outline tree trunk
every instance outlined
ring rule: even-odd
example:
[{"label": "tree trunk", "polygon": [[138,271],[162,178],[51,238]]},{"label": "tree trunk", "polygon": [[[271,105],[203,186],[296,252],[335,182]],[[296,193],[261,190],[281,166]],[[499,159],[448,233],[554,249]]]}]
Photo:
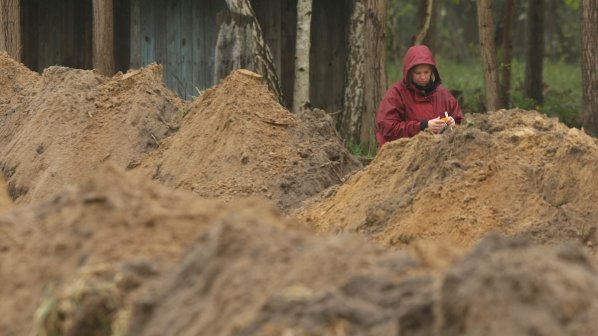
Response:
[{"label": "tree trunk", "polygon": [[586,132],[594,137],[598,137],[598,64],[596,61],[598,57],[598,21],[598,5],[595,0],[582,0],[580,8],[581,18],[581,56],[582,78],[582,97],[583,119],[583,126]]},{"label": "tree trunk", "polygon": [[542,88],[543,84],[543,69],[544,47],[544,0],[529,0],[527,32],[528,40],[526,54],[526,69],[524,83],[524,95],[535,100],[537,104],[542,104],[543,100]]},{"label": "tree trunk", "polygon": [[115,71],[114,48],[114,29],[113,0],[93,0],[93,57],[93,67],[103,74],[111,76]]},{"label": "tree trunk", "polygon": [[483,65],[486,96],[486,109],[489,111],[494,111],[504,107],[499,81],[496,54],[496,50],[494,42],[494,32],[492,14],[491,0],[478,0],[477,4],[478,18],[478,22],[480,47]]},{"label": "tree trunk", "polygon": [[515,0],[507,0],[504,19],[503,42],[503,46],[502,77],[502,90],[505,106],[509,105],[510,98],[509,94],[511,83],[512,62],[513,42],[513,27],[515,16]]},{"label": "tree trunk", "polygon": [[14,59],[21,62],[21,51],[20,8],[20,0],[0,0],[0,50],[5,52]]},{"label": "tree trunk", "polygon": [[258,21],[249,0],[226,0],[227,5],[231,13],[229,17],[224,20],[219,29],[216,46],[215,65],[215,81],[226,76],[233,70],[240,68],[244,68],[255,71],[262,76],[268,87],[280,104],[284,106],[284,101],[279,79],[274,64],[273,58],[269,48],[265,41]]},{"label": "tree trunk", "polygon": [[375,138],[375,116],[378,105],[386,88],[386,50],[385,37],[387,0],[354,0],[349,31],[349,52],[347,60],[346,81],[343,103],[344,108],[339,120],[339,130],[345,140],[355,144],[359,144],[372,153],[377,146]]},{"label": "tree trunk", "polygon": [[421,26],[419,31],[414,38],[412,45],[418,45],[422,44],[428,35],[429,30],[433,12],[434,4],[434,0],[426,0],[420,3],[421,6],[423,6],[422,21]]},{"label": "tree trunk", "polygon": [[296,113],[306,106],[309,102],[310,85],[309,80],[310,70],[309,56],[311,41],[311,24],[312,0],[298,0],[297,5],[297,29],[296,46],[295,69],[295,76],[292,111]]}]

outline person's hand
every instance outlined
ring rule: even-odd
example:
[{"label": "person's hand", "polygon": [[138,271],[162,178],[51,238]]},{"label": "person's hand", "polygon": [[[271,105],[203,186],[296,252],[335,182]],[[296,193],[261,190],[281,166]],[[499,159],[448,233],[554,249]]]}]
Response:
[{"label": "person's hand", "polygon": [[447,126],[451,126],[455,125],[455,121],[453,117],[451,116],[449,116],[446,122]]},{"label": "person's hand", "polygon": [[[442,128],[445,124],[444,121],[442,121],[440,117],[436,117],[438,118],[428,120],[428,128],[431,132],[435,134],[439,133]],[[454,120],[453,118],[453,122],[454,124]]]}]

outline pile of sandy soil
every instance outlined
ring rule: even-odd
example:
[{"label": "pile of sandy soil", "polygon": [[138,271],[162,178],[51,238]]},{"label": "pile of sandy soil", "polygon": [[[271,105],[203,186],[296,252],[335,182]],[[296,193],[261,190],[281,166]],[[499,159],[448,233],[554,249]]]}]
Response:
[{"label": "pile of sandy soil", "polygon": [[570,129],[557,121],[536,113],[516,109],[468,116],[468,123],[440,136],[421,134],[413,138],[396,141],[384,146],[373,162],[342,185],[304,207],[297,215],[320,232],[359,232],[385,245],[401,246],[419,240],[449,240],[461,246],[469,246],[487,232],[495,230],[511,236],[525,236],[543,244],[574,239],[595,248],[597,242],[598,208],[594,205],[598,197],[598,141],[575,129]]},{"label": "pile of sandy soil", "polygon": [[27,100],[31,94],[33,86],[35,86],[40,77],[39,74],[30,70],[21,63],[17,62],[11,58],[4,52],[0,52],[0,148],[4,148],[12,138],[15,133],[19,131],[24,123],[30,118],[31,114],[29,111],[24,111],[20,109],[21,103]]},{"label": "pile of sandy soil", "polygon": [[598,309],[598,270],[587,253],[587,249],[578,244],[568,243],[555,246],[545,246],[533,244],[523,239],[510,239],[494,233],[486,237],[455,265],[440,276],[440,286],[435,297],[435,335],[542,335],[546,336],[559,335],[598,335],[598,324],[595,319]]},{"label": "pile of sandy soil", "polygon": [[12,200],[8,194],[7,190],[8,190],[7,184],[2,176],[0,176],[0,213],[13,208],[12,207],[13,205]]},{"label": "pile of sandy soil", "polygon": [[129,331],[136,335],[367,335],[399,335],[403,336],[434,335],[448,336],[459,335],[592,335],[598,332],[594,317],[598,312],[598,271],[579,245],[568,245],[553,247],[534,246],[526,242],[497,235],[488,236],[454,266],[442,274],[427,274],[418,269],[416,262],[400,253],[376,252],[372,247],[350,236],[317,239],[260,225],[249,228],[233,223],[213,227],[186,257],[180,268],[137,304]]},{"label": "pile of sandy soil", "polygon": [[8,185],[8,192],[16,204],[27,204],[47,198],[63,185],[77,183],[92,175],[101,163],[108,160],[123,168],[139,170],[144,174],[174,188],[191,190],[203,197],[231,200],[256,195],[269,199],[285,210],[331,186],[343,182],[345,176],[361,168],[361,164],[345,149],[332,124],[332,118],[320,110],[308,110],[300,115],[293,115],[277,103],[257,74],[243,70],[235,71],[218,86],[208,90],[199,98],[192,102],[179,99],[163,82],[161,66],[153,64],[145,68],[109,77],[90,71],[55,66],[47,68],[41,76],[9,58],[6,54],[0,54],[0,85],[4,90],[0,97],[0,167]]},{"label": "pile of sandy soil", "polygon": [[46,69],[41,76],[31,75],[18,64],[7,64],[6,55],[0,55],[0,61],[5,63],[4,76],[0,78],[0,86],[11,86],[11,72],[25,73],[27,80],[17,81],[21,96],[4,105],[2,112],[2,130],[6,130],[0,152],[0,166],[8,184],[9,193],[15,203],[24,204],[43,199],[54,193],[63,185],[77,183],[92,175],[99,164],[109,159],[122,167],[133,168],[150,152],[159,146],[161,140],[176,130],[173,122],[184,103],[162,84],[162,68],[156,65],[109,78],[92,71],[53,66]]},{"label": "pile of sandy soil", "polygon": [[143,166],[147,174],[167,185],[179,189],[191,190],[203,197],[229,200],[255,195],[271,199],[283,210],[295,207],[302,201],[331,186],[342,182],[345,176],[360,168],[361,164],[344,148],[332,125],[332,119],[321,110],[307,111],[301,115],[294,115],[280,105],[261,81],[259,75],[245,70],[237,70],[232,73],[217,86],[208,90],[193,103],[182,122],[180,131],[175,134],[144,162]]},{"label": "pile of sandy soil", "polygon": [[[90,71],[51,66],[40,76],[0,53],[0,167],[5,178],[0,185],[0,255],[0,335],[502,335],[507,334],[598,335],[594,318],[598,313],[598,271],[587,250],[597,245],[598,141],[535,112],[515,110],[468,116],[466,124],[441,136],[425,134],[387,144],[370,165],[355,173],[362,166],[343,147],[328,115],[318,109],[293,116],[276,102],[256,74],[238,70],[191,103],[181,100],[165,87],[158,64],[109,78]],[[411,248],[411,254],[387,246]]]},{"label": "pile of sandy soil", "polygon": [[[282,218],[270,207],[254,201],[232,206],[220,202],[200,199],[191,194],[175,191],[124,171],[112,163],[97,170],[91,179],[57,193],[46,201],[27,206],[20,206],[0,216],[0,284],[0,329],[3,335],[28,335],[34,325],[34,312],[40,314],[35,328],[58,330],[68,335],[90,335],[89,330],[80,328],[99,328],[100,318],[93,318],[105,313],[109,319],[115,319],[117,311],[144,282],[160,275],[177,262],[180,257],[195,241],[203,229],[230,216],[250,227],[254,221],[284,225]],[[69,316],[61,320],[58,316]]]},{"label": "pile of sandy soil", "polygon": [[565,245],[556,247],[534,246],[522,240],[513,240],[500,236],[489,236],[445,272],[431,271],[405,252],[388,250],[357,235],[316,236],[263,201],[225,202],[199,199],[191,193],[172,190],[109,164],[99,170],[94,178],[58,193],[46,202],[16,208],[0,217],[0,330],[7,335],[258,335],[445,335],[468,334],[504,335],[505,329],[515,334],[533,331],[542,335],[594,335],[598,330],[593,318],[598,312],[598,271],[580,245]]}]

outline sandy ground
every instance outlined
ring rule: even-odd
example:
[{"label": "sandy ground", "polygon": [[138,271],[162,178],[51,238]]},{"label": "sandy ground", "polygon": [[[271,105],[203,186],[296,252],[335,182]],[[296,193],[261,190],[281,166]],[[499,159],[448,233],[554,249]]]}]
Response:
[{"label": "sandy ground", "polygon": [[39,75],[2,54],[0,58],[0,162],[2,172],[0,205],[0,335],[522,335],[598,335],[598,277],[597,260],[598,140],[533,111],[514,110],[468,115],[464,124],[441,136],[425,134],[387,144],[366,168],[346,151],[327,113],[316,109],[295,116],[280,106],[253,72],[237,71],[192,101],[181,100],[164,85],[159,64],[106,78],[94,72],[52,66]]}]

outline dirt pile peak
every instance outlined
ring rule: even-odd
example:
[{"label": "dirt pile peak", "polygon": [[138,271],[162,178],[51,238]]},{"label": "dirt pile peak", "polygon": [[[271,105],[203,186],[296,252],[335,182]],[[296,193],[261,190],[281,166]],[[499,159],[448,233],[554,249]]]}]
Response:
[{"label": "dirt pile peak", "polygon": [[526,236],[538,242],[547,243],[573,239],[595,247],[598,218],[598,209],[594,204],[598,196],[597,176],[598,172],[598,145],[596,140],[575,129],[570,129],[557,121],[537,113],[515,109],[467,116],[467,123],[444,135],[421,134],[413,138],[396,141],[384,146],[370,165],[352,177],[332,195],[305,208],[299,215],[321,232],[351,231],[364,233],[372,239],[387,245],[408,244],[414,240],[450,240],[462,246],[469,246],[486,232],[496,230],[512,236]]},{"label": "dirt pile peak", "polygon": [[47,68],[27,90],[22,100],[5,107],[15,116],[5,119],[4,129],[13,130],[5,139],[5,145],[0,148],[0,165],[7,181],[11,197],[20,204],[43,199],[55,192],[63,185],[76,183],[90,176],[101,162],[110,160],[122,167],[135,167],[150,152],[158,147],[161,140],[176,130],[176,116],[185,104],[166,88],[161,78],[161,67],[152,65],[142,69],[107,77],[90,70],[82,70],[56,66]]},{"label": "dirt pile peak", "polygon": [[0,89],[0,97],[4,98],[8,98],[31,87],[39,77],[39,74],[31,70],[21,63],[12,59],[6,52],[2,51],[0,53]]},{"label": "dirt pile peak", "polygon": [[193,103],[182,121],[180,130],[169,139],[159,151],[151,156],[143,165],[149,175],[170,186],[191,190],[203,197],[224,199],[228,200],[254,195],[271,199],[282,209],[293,207],[306,198],[334,184],[340,183],[345,175],[361,166],[342,145],[331,124],[330,118],[320,111],[306,111],[303,116],[294,115],[280,105],[261,81],[259,76],[246,70],[236,70],[215,87],[207,90]]}]

